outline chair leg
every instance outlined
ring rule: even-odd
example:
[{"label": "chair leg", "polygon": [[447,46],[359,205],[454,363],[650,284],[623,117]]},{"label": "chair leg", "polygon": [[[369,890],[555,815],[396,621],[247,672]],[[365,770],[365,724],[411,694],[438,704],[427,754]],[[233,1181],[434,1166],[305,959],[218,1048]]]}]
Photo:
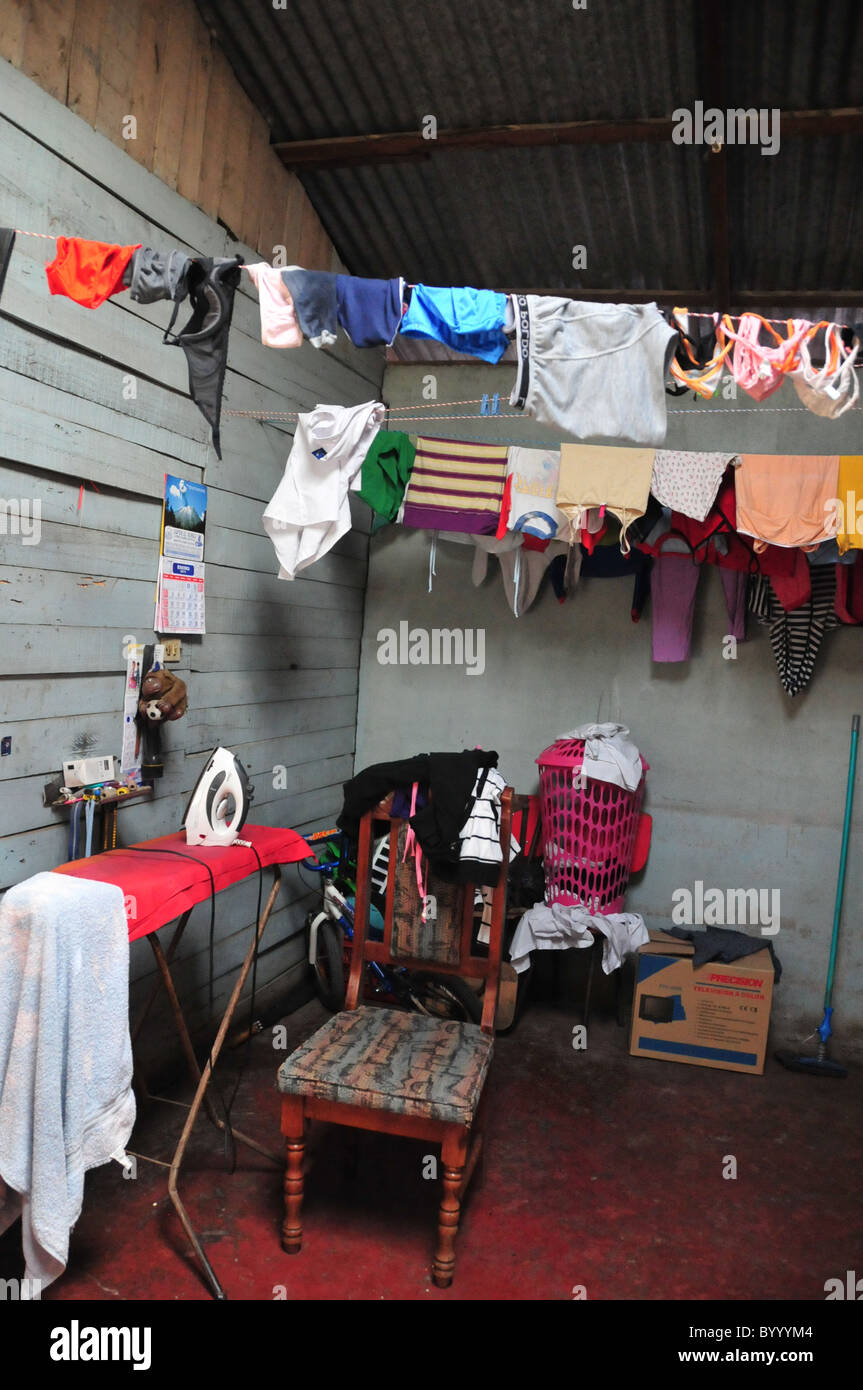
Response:
[{"label": "chair leg", "polygon": [[438,1288],[446,1288],[452,1284],[455,1261],[455,1242],[459,1223],[464,1170],[467,1157],[469,1131],[462,1128],[455,1129],[446,1132],[442,1145],[443,1195],[439,1210],[437,1245],[433,1266],[433,1281]]},{"label": "chair leg", "polygon": [[[473,1170],[473,1186],[475,1191],[483,1189],[485,1183],[487,1150],[486,1143],[486,1120],[488,1108],[488,1101],[489,1089],[487,1085],[482,1092],[473,1126],[471,1131],[472,1143],[478,1150]],[[471,1171],[469,1167],[464,1176],[468,1177]],[[468,1183],[465,1183],[465,1191]]]},{"label": "chair leg", "polygon": [[290,1254],[300,1253],[302,1245],[302,1227],[301,1214],[304,1184],[303,1166],[305,1147],[304,1105],[302,1097],[284,1096],[282,1103],[282,1129],[286,1143],[286,1165],[284,1181],[285,1216],[282,1227],[281,1241],[283,1249]]}]

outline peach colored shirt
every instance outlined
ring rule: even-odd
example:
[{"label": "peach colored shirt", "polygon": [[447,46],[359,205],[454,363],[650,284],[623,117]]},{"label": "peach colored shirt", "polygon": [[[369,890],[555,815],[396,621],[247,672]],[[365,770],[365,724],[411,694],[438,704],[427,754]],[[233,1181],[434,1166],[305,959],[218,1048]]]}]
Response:
[{"label": "peach colored shirt", "polygon": [[737,530],[760,541],[784,547],[810,547],[836,536],[835,506],[831,506],[838,494],[839,456],[743,454],[741,464],[735,473],[736,511]]}]

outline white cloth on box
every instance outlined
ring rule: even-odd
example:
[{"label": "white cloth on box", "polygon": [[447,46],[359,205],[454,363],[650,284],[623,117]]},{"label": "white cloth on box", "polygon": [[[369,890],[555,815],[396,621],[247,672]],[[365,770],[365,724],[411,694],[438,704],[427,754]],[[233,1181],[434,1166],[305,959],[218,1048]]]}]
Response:
[{"label": "white cloth on box", "polygon": [[603,971],[608,975],[620,966],[624,958],[650,939],[642,916],[632,913],[610,914],[593,914],[584,906],[555,903],[549,905],[540,902],[523,914],[516,929],[510,948],[511,963],[517,973],[523,972],[530,963],[530,953],[536,949],[588,948],[594,943],[593,931],[599,931],[605,938],[603,949]]},{"label": "white cloth on box", "polygon": [[386,413],[384,405],[374,400],[352,407],[318,405],[314,411],[299,415],[295,437],[282,480],[263,515],[264,527],[273,543],[280,566],[279,577],[288,580],[326,554],[351,528],[349,492],[360,488],[362,463]]},{"label": "white cloth on box", "polygon": [[638,787],[642,776],[642,764],[638,749],[628,737],[630,731],[627,727],[614,723],[586,724],[558,737],[565,739],[583,740],[585,745],[581,771],[586,778],[608,782],[632,791]]},{"label": "white cloth on box", "polygon": [[125,1147],[135,1120],[129,1017],[129,943],[122,888],[45,871],[7,890],[0,909],[0,1234],[20,1215],[27,1278],[44,1288],[63,1272],[68,1258],[69,1235],[82,1209],[85,1171],[105,1163]]}]

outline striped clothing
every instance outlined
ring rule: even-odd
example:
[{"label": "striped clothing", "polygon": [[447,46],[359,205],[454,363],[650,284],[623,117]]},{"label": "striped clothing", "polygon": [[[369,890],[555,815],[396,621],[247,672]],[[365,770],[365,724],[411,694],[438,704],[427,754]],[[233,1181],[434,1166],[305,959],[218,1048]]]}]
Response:
[{"label": "striped clothing", "polygon": [[837,565],[811,566],[811,596],[805,603],[788,612],[782,608],[767,577],[759,574],[750,581],[749,606],[759,622],[769,626],[770,641],[783,689],[792,697],[804,690],[810,681],[825,632],[840,625],[835,610]]},{"label": "striped clothing", "polygon": [[500,798],[506,784],[496,768],[480,769],[473,791],[473,807],[459,834],[461,843],[457,881],[495,887],[499,879],[503,859],[500,841]]},{"label": "striped clothing", "polygon": [[371,897],[373,905],[383,914],[385,908],[389,867],[389,833],[375,840],[370,871],[371,889]]},{"label": "striped clothing", "polygon": [[507,447],[444,439],[418,438],[413,470],[405,496],[403,522],[405,526],[479,534],[494,534],[500,513],[507,463]]}]

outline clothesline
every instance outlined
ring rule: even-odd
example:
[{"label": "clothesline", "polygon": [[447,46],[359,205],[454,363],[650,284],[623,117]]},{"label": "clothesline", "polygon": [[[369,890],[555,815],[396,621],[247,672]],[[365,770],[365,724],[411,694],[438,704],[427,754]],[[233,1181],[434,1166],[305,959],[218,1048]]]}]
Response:
[{"label": "clothesline", "polygon": [[[452,406],[459,406],[471,404],[482,404],[483,398],[469,398],[469,399],[449,401],[437,403],[425,403],[421,406],[394,406],[389,408],[391,412],[414,411],[428,411],[448,408]],[[270,418],[281,417],[297,418],[298,412],[227,410],[223,413],[232,415]],[[512,412],[514,417],[516,412]]]},{"label": "clothesline", "polygon": [[[55,234],[50,234],[39,232],[30,231],[25,229],[15,228],[15,236],[29,236],[44,239],[52,240],[56,242],[59,237]],[[248,265],[244,263],[238,263],[237,268],[246,270],[250,269]]]},{"label": "clothesline", "polygon": [[[389,419],[397,418],[402,423],[434,423],[444,420],[470,420],[478,423],[499,422],[503,419],[520,421],[528,425],[536,423],[515,410],[497,415],[483,416],[479,414],[423,415],[408,415],[403,417],[403,411],[415,411],[418,407],[389,407],[387,411]],[[807,407],[773,407],[759,405],[752,407],[729,407],[711,406],[710,413],[756,413],[760,415],[767,413],[796,413],[811,414]],[[288,421],[295,422],[301,412],[260,411],[225,409],[223,415],[261,420]],[[667,407],[668,415],[693,415],[692,408]],[[479,400],[460,402],[445,402],[440,405],[479,404]],[[707,412],[700,412],[702,419]]]},{"label": "clothesline", "polygon": [[[715,347],[699,334],[690,338],[686,310],[663,315],[657,305],[599,304],[586,311],[577,301],[553,296],[513,294],[462,287],[417,286],[406,307],[401,276],[384,281],[262,264],[246,266],[259,296],[262,344],[276,348],[298,348],[306,338],[318,349],[335,343],[340,328],[358,348],[393,342],[396,334],[437,340],[496,365],[514,336],[517,341],[516,381],[501,410],[501,394],[377,407],[391,425],[422,432],[440,422],[467,423],[479,417],[536,421],[565,438],[641,439],[643,445],[661,444],[667,430],[667,397],[689,389],[709,401],[727,372],[761,409],[837,417],[856,405],[860,392],[855,368],[862,344],[847,344],[842,327],[789,320],[787,339],[754,313],[741,315],[739,333],[725,314],[715,328]],[[124,287],[141,303],[170,299],[174,306],[162,342],[181,348],[187,358],[191,397],[211,426],[213,447],[221,458],[219,427],[233,298],[239,283],[240,256],[210,258],[134,245],[120,246],[22,229],[23,234],[55,242],[57,255],[45,268],[49,289],[94,310]],[[228,416],[301,426],[307,411],[230,410]],[[763,402],[786,378],[792,378],[802,407],[765,407]],[[181,301],[189,297],[193,315],[178,333],[171,334]],[[17,232],[0,229],[4,276]],[[824,329],[824,365],[812,361],[811,344]],[[633,402],[627,380],[643,383],[639,401]],[[679,388],[670,391],[663,382],[669,369]],[[775,343],[762,344],[759,333],[764,325]],[[522,428],[512,434],[526,447],[527,436]],[[737,404],[713,409],[736,414]]]},{"label": "clothesline", "polygon": [[[57,234],[51,234],[16,228],[15,232],[16,236],[28,236],[51,240],[56,242],[58,238]],[[714,320],[716,315],[712,312],[690,310],[689,317],[694,318]],[[787,319],[768,318],[761,316],[765,322],[782,327],[787,327]],[[731,314],[727,316],[733,321],[739,322],[741,315]],[[248,271],[250,267],[245,263],[238,263],[237,268]],[[848,326],[844,324],[835,323],[831,326],[841,329]],[[406,287],[412,290],[416,288],[416,284],[406,282]],[[507,291],[498,291],[502,293],[511,293]],[[572,292],[577,296],[578,290]]]}]

